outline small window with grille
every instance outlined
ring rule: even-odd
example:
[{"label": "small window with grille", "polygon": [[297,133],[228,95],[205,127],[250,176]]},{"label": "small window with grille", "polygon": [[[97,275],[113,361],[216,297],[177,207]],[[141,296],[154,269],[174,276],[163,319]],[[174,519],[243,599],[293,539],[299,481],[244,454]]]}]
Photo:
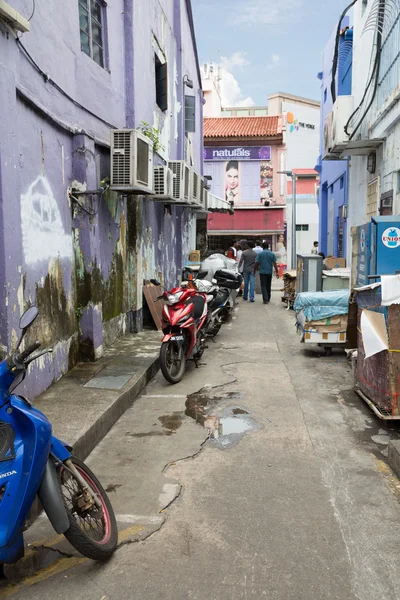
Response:
[{"label": "small window with grille", "polygon": [[90,57],[100,66],[106,68],[105,45],[105,14],[106,4],[101,0],[78,0],[79,8],[80,36],[81,50]]}]

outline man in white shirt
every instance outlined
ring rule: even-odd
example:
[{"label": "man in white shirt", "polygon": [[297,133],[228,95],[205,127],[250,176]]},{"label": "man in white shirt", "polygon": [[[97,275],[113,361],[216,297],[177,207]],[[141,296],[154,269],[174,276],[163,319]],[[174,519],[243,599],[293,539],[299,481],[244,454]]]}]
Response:
[{"label": "man in white shirt", "polygon": [[256,252],[256,254],[260,254],[263,250],[262,246],[261,248],[261,243],[258,239],[256,242],[256,245],[254,249],[254,252]]}]

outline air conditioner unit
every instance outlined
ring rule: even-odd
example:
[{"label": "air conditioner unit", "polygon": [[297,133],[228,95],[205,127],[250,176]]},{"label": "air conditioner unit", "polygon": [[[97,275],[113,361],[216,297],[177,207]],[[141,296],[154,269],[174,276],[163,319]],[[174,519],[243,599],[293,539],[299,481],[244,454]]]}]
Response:
[{"label": "air conditioner unit", "polygon": [[199,205],[201,202],[201,184],[202,182],[200,177],[192,168],[190,171],[190,194],[189,203],[193,205]]},{"label": "air conditioner unit", "polygon": [[203,206],[204,210],[208,211],[208,205],[209,191],[205,188],[204,187],[203,200]]},{"label": "air conditioner unit", "polygon": [[324,159],[331,158],[339,158],[345,149],[349,141],[348,135],[345,132],[345,127],[354,110],[354,100],[353,96],[338,96],[336,101],[330,114],[326,117],[324,127]]},{"label": "air conditioner unit", "polygon": [[136,130],[124,129],[122,130],[111,130],[111,189],[133,194],[148,194],[153,193],[153,146],[151,140]]},{"label": "air conditioner unit", "polygon": [[187,164],[183,161],[169,161],[168,166],[171,170],[174,176],[173,181],[173,197],[176,202],[185,204],[189,203],[190,191],[190,170]]},{"label": "air conditioner unit", "polygon": [[207,204],[207,198],[208,192],[205,185],[204,181],[198,174],[198,178],[200,189],[198,196],[198,200],[197,203],[192,203],[192,207],[197,210],[206,210]]},{"label": "air conditioner unit", "polygon": [[330,112],[325,119],[324,124],[324,151],[322,156],[323,160],[331,159],[333,158],[331,153],[332,143],[332,128],[333,112]]},{"label": "air conditioner unit", "polygon": [[174,175],[171,169],[166,166],[160,166],[154,167],[153,174],[154,189],[154,193],[151,197],[155,200],[174,202],[173,191],[174,179]]}]

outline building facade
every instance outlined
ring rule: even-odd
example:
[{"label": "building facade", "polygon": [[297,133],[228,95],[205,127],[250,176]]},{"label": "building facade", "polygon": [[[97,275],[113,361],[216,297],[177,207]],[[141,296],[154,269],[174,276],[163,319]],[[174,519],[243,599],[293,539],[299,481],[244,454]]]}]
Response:
[{"label": "building facade", "polygon": [[[400,186],[399,182],[400,158],[398,150],[400,146],[400,58],[398,52],[398,41],[400,34],[400,7],[395,2],[381,2],[377,0],[366,0],[355,3],[350,19],[352,24],[352,82],[345,95],[335,97],[333,111],[325,118],[325,133],[324,154],[329,159],[349,157],[349,166],[347,211],[346,253],[349,261],[352,253],[351,227],[369,222],[372,216],[379,214],[383,215],[400,214]],[[338,69],[330,76],[339,81],[341,76]],[[340,38],[337,43],[340,49]]]},{"label": "building facade", "polygon": [[[335,50],[337,26],[333,32],[323,52],[323,69],[318,75],[321,85],[321,114],[320,158],[316,167],[320,174],[319,204],[320,214],[320,225],[319,232],[320,250],[326,255],[347,258],[349,250],[347,237],[348,231],[347,215],[348,211],[349,162],[347,157],[337,160],[323,160],[325,138],[324,137],[324,124],[333,107],[333,102],[331,90],[332,76],[332,64]],[[353,58],[353,30],[350,26],[350,17],[345,17],[341,24],[341,32],[339,38],[338,75],[335,80],[336,96],[351,96],[352,86]]]},{"label": "building facade", "polygon": [[208,245],[210,250],[227,249],[234,239],[264,239],[275,249],[279,236],[284,233],[285,213],[285,189],[281,189],[277,172],[281,163],[281,154],[284,150],[282,143],[282,117],[254,117],[231,117],[207,118],[204,122],[204,162],[205,175],[210,178],[211,189],[213,194],[233,203],[235,210],[235,215],[219,214],[210,215],[208,221]]},{"label": "building facade", "polygon": [[41,314],[30,335],[55,351],[36,363],[28,384],[30,396],[38,394],[81,359],[96,359],[102,355],[104,347],[126,332],[139,330],[142,326],[143,280],[158,276],[167,287],[176,284],[189,251],[195,248],[196,216],[191,208],[155,202],[151,196],[117,194],[106,187],[110,176],[110,130],[117,128],[143,128],[155,141],[154,165],[163,165],[168,160],[184,160],[201,175],[203,166],[202,91],[190,0],[150,0],[145,3],[121,0],[106,4],[103,0],[35,3],[33,15],[24,0],[11,0],[12,8],[29,20],[29,31],[17,31],[19,24],[0,19],[0,269],[1,306],[0,333],[3,356],[16,344],[19,316],[29,304],[36,304]]},{"label": "building facade", "polygon": [[[292,172],[297,179],[296,186],[296,252],[306,254],[310,252],[314,241],[318,241],[319,225],[318,188],[318,173],[314,170],[318,159],[320,120],[320,102],[313,100],[280,92],[268,96],[269,114],[282,114],[283,124],[283,139],[285,151],[281,156],[281,162],[279,170]],[[286,215],[288,264],[292,269],[297,267],[291,264],[292,248],[292,225],[293,209],[292,180],[285,175],[280,174],[280,188],[286,192]]]}]

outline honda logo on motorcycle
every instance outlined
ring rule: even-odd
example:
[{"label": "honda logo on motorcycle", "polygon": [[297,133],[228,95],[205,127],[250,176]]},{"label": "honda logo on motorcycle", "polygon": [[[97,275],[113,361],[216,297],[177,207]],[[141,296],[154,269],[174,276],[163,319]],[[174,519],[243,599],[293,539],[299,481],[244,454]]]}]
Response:
[{"label": "honda logo on motorcycle", "polygon": [[16,475],[17,473],[14,469],[13,471],[7,472],[3,474],[0,474],[0,479],[5,479],[3,478],[9,477],[13,475]]}]

